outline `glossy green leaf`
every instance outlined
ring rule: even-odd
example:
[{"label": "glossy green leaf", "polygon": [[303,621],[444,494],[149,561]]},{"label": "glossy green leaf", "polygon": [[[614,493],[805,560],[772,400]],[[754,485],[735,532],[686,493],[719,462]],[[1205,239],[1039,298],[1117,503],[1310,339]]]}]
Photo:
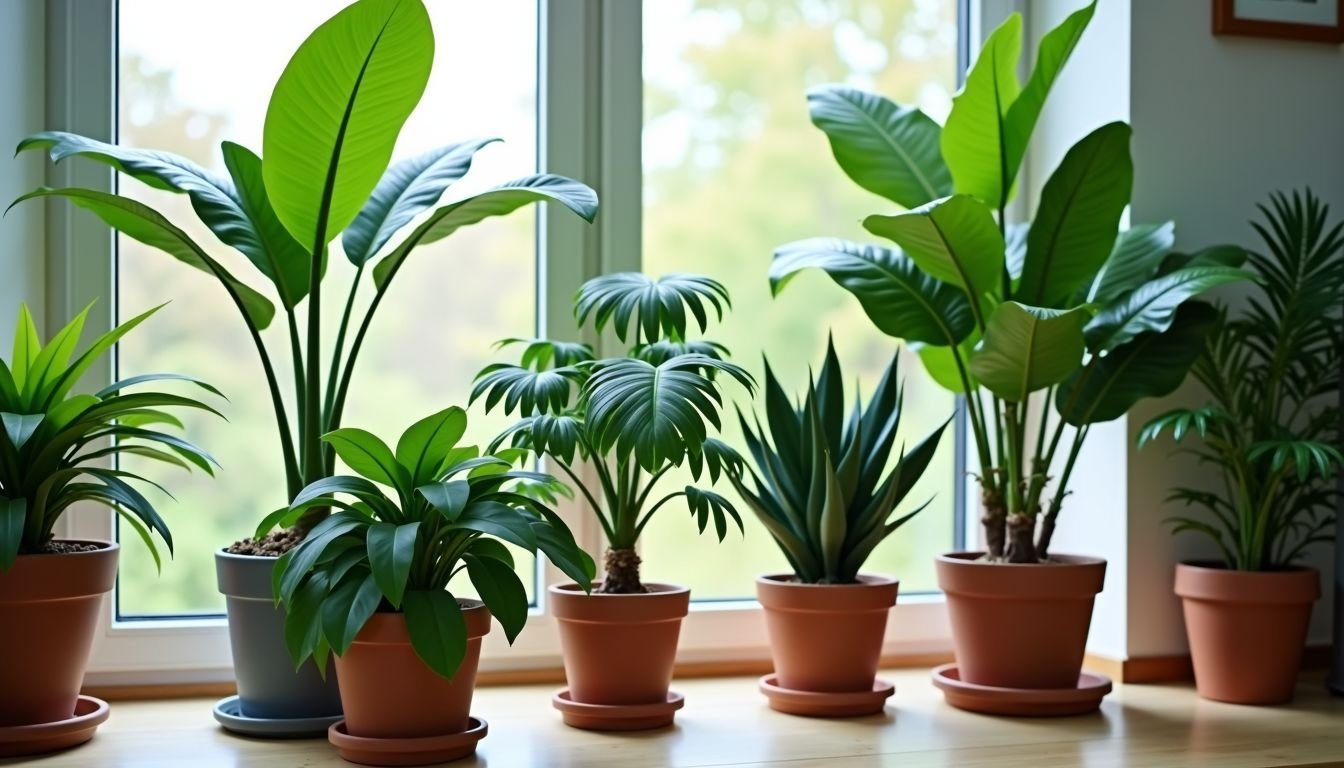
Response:
[{"label": "glossy green leaf", "polygon": [[469,482],[465,480],[451,480],[421,485],[416,489],[427,502],[442,515],[447,522],[454,522],[466,508],[470,497],[471,491]]},{"label": "glossy green leaf", "polygon": [[976,326],[968,300],[962,292],[925,274],[912,259],[897,250],[827,238],[816,238],[788,244],[777,249],[770,267],[772,293],[778,295],[798,272],[808,268],[820,269],[857,298],[867,315],[883,333],[903,340],[945,346],[967,339]]},{"label": "glossy green leaf", "polygon": [[78,344],[89,311],[92,305],[88,305],[66,325],[50,338],[29,366],[27,379],[22,391],[22,396],[25,402],[33,406],[46,405],[46,396],[55,386],[60,376],[67,368],[71,357]]},{"label": "glossy green leaf", "polygon": [[237,201],[245,215],[242,220],[220,222],[211,228],[221,239],[241,251],[274,285],[284,307],[293,308],[307,295],[309,288],[310,255],[308,250],[294,238],[277,217],[264,184],[261,159],[246,147],[227,141],[220,143],[223,158],[236,190]]},{"label": "glossy green leaf", "polygon": [[7,571],[13,564],[20,550],[22,542],[24,525],[27,518],[27,501],[23,498],[7,499],[0,497],[0,572]]},{"label": "glossy green leaf", "polygon": [[943,157],[952,175],[955,192],[976,196],[993,208],[1003,207],[1010,197],[1016,168],[1010,168],[1005,150],[1007,140],[1005,124],[1010,107],[1021,91],[1016,72],[1022,44],[1022,17],[1014,12],[986,40],[961,90],[956,96],[942,132],[940,142]]},{"label": "glossy green leaf", "polygon": [[258,330],[267,328],[276,313],[273,304],[258,292],[237,280],[220,264],[212,258],[184,232],[153,209],[133,200],[104,192],[75,188],[53,189],[44,187],[20,197],[14,204],[34,198],[51,197],[64,198],[96,215],[112,228],[155,249],[161,250],[188,265],[211,274],[220,281],[241,306],[249,323]]},{"label": "glossy green leaf", "polygon": [[1247,250],[1239,246],[1225,244],[1207,247],[1191,254],[1179,253],[1171,253],[1166,256],[1156,270],[1157,276],[1164,276],[1178,270],[1191,267],[1218,266],[1234,268],[1241,268],[1247,262],[1249,255]]},{"label": "glossy green leaf", "polygon": [[468,639],[465,619],[456,598],[450,593],[442,590],[410,590],[406,593],[403,608],[408,632],[412,646],[419,658],[439,676],[449,680],[453,678],[465,657]]},{"label": "glossy green leaf", "polygon": [[1097,129],[1073,146],[1044,185],[1027,240],[1027,250],[1020,283],[1012,298],[1030,306],[1062,307],[1090,285],[1109,257],[1115,244],[1121,215],[1129,203],[1133,179],[1133,165],[1129,154],[1130,126],[1116,121]]},{"label": "glossy green leaf", "polygon": [[359,267],[372,259],[393,236],[416,216],[434,205],[448,188],[469,172],[475,153],[483,147],[500,139],[485,137],[439,147],[395,163],[386,170],[355,218],[342,234],[343,249],[350,262]]},{"label": "glossy green leaf", "polygon": [[806,94],[812,123],[825,133],[837,162],[845,173],[859,186],[909,209],[952,193],[951,175],[941,155],[939,144],[941,127],[916,107],[902,107],[879,95],[842,85],[826,85],[811,88]]},{"label": "glossy green leaf", "polygon": [[1216,286],[1243,281],[1252,277],[1249,273],[1229,267],[1209,266],[1185,268],[1145,283],[1096,315],[1087,325],[1086,334],[1088,348],[1094,351],[1112,350],[1146,331],[1163,332],[1171,323],[1180,304]]},{"label": "glossy green leaf", "polygon": [[391,449],[376,436],[365,430],[354,428],[342,428],[323,435],[323,441],[331,445],[342,461],[354,471],[371,480],[393,487],[404,493],[408,493],[412,482],[409,471],[398,462]]},{"label": "glossy green leaf", "polygon": [[1110,254],[1092,285],[1087,300],[1103,305],[1107,304],[1151,278],[1157,271],[1164,258],[1174,245],[1175,235],[1174,223],[1169,221],[1159,225],[1136,225],[1120,233]]},{"label": "glossy green leaf", "polygon": [[463,200],[439,207],[399,245],[378,262],[373,273],[375,284],[382,290],[399,269],[413,248],[446,238],[458,230],[492,217],[506,215],[533,202],[556,202],[590,222],[596,217],[598,206],[597,194],[584,184],[560,176],[541,174],[520,178]]},{"label": "glossy green leaf", "polygon": [[394,608],[400,608],[406,588],[415,551],[420,521],[416,520],[399,525],[383,522],[371,524],[367,532],[367,547],[370,566],[379,589]]},{"label": "glossy green leaf", "polygon": [[979,302],[986,294],[1001,295],[1004,269],[1005,243],[991,211],[979,200],[968,195],[956,195],[895,216],[868,216],[862,224],[870,233],[895,241],[923,272],[942,282],[957,286],[967,293],[969,301]]},{"label": "glossy green leaf", "polygon": [[511,645],[526,623],[529,605],[525,589],[512,567],[494,557],[479,557],[469,553],[463,557],[472,584],[495,619],[500,623]]},{"label": "glossy green leaf", "polygon": [[1033,392],[1063,381],[1079,367],[1084,351],[1083,328],[1089,318],[1088,310],[1081,307],[1065,311],[1026,306],[1010,300],[1002,304],[990,318],[983,342],[970,359],[970,369],[982,385],[998,396],[1013,402],[1022,402]]},{"label": "glossy green leaf", "polygon": [[1095,0],[1069,15],[1061,24],[1042,36],[1034,58],[1033,70],[1018,96],[1013,101],[1006,114],[1003,131],[1004,152],[1011,181],[1019,170],[1028,148],[1033,131],[1051,89],[1093,16],[1096,4]]},{"label": "glossy green leaf", "polygon": [[434,55],[434,38],[427,12],[420,0],[358,0],[323,23],[298,47],[274,87],[265,117],[263,147],[265,187],[278,216],[290,233],[311,252],[318,251],[352,221],[387,167],[400,130],[418,102],[427,84]]},{"label": "glossy green leaf", "polygon": [[16,452],[23,447],[46,418],[45,414],[28,414],[0,413],[0,421],[10,444]]},{"label": "glossy green leaf", "polygon": [[1169,328],[1162,332],[1143,332],[1080,368],[1061,384],[1056,393],[1055,406],[1062,419],[1075,426],[1109,421],[1125,415],[1140,399],[1165,396],[1176,390],[1205,348],[1206,339],[1217,323],[1217,313],[1208,305],[1198,302],[1189,302],[1179,307]]},{"label": "glossy green leaf", "polygon": [[504,563],[510,569],[514,568],[514,558],[509,548],[497,539],[481,537],[473,540],[469,547],[468,552],[479,557],[492,558]]},{"label": "glossy green leaf", "polygon": [[535,551],[537,547],[537,539],[529,520],[507,505],[492,501],[479,501],[471,504],[453,523],[455,527],[477,531],[492,535],[529,551]]},{"label": "glossy green leaf", "polygon": [[412,482],[418,485],[432,481],[445,458],[465,432],[467,424],[467,417],[464,409],[454,406],[440,411],[416,422],[398,440],[395,456],[398,463],[410,470]]},{"label": "glossy green leaf", "polygon": [[[919,357],[928,376],[938,385],[949,391],[960,394],[965,394],[979,384],[969,370],[968,362],[980,337],[977,332],[956,346],[938,346],[923,344],[912,344],[911,348]],[[961,358],[958,366],[958,354]]]},{"label": "glossy green leaf", "polygon": [[11,358],[11,376],[13,384],[20,392],[25,388],[29,369],[40,353],[42,345],[34,321],[26,304],[20,304]]},{"label": "glossy green leaf", "polygon": [[359,632],[376,611],[383,597],[373,574],[344,580],[323,602],[321,609],[323,633],[337,655],[343,655]]}]

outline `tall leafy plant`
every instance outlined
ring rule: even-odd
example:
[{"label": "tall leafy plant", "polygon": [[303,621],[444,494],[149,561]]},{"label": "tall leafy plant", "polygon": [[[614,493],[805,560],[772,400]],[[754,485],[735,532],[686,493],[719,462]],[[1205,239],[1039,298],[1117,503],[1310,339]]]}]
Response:
[{"label": "tall leafy plant", "polygon": [[530,604],[504,540],[532,554],[539,550],[567,574],[585,586],[594,574],[594,562],[580,549],[563,521],[541,500],[556,483],[549,475],[511,469],[514,449],[496,454],[457,444],[467,429],[467,416],[461,408],[451,407],[418,421],[404,432],[393,449],[373,434],[357,428],[338,429],[322,437],[356,474],[329,477],[305,487],[289,506],[292,515],[312,507],[339,509],[312,529],[303,543],[280,558],[273,572],[273,592],[287,604],[285,642],[298,665],[311,656],[323,671],[328,653],[344,654],[367,621],[379,610],[403,613],[412,648],[431,670],[451,680],[466,654],[468,636],[460,605],[448,586],[463,571],[512,644],[526,622]]},{"label": "tall leafy plant", "polygon": [[[149,206],[123,196],[86,188],[41,188],[18,199],[63,198],[91,212],[122,233],[216,277],[241,316],[259,356],[272,402],[286,476],[286,499],[293,499],[304,486],[334,473],[335,452],[319,438],[340,426],[357,359],[374,317],[407,258],[418,247],[442,240],[460,229],[536,202],[556,202],[590,222],[597,213],[597,197],[589,187],[568,178],[547,174],[529,175],[441,205],[441,199],[469,170],[476,152],[496,139],[477,139],[445,145],[388,166],[399,132],[424,93],[433,60],[434,35],[422,0],[358,0],[322,24],[296,51],[274,87],[265,118],[261,155],[232,141],[220,145],[227,178],[172,153],[123,147],[64,132],[44,132],[21,141],[18,150],[47,150],[55,163],[75,155],[94,160],[160,190],[187,195],[196,215],[221,243],[242,253],[270,285],[270,298],[233,275],[204,245]],[[357,270],[333,338],[323,326],[323,284],[329,248],[339,235],[344,256]],[[276,316],[277,299],[287,324],[290,372],[279,371],[260,335]],[[373,296],[359,319],[354,308],[368,272]],[[314,507],[296,523],[308,530],[328,512]],[[297,415],[290,417],[282,391],[290,386]],[[258,530],[265,533],[286,510],[270,515]]]},{"label": "tall leafy plant", "polygon": [[[494,363],[478,373],[471,400],[484,399],[487,412],[501,406],[507,414],[517,413],[523,418],[499,436],[489,450],[494,451],[506,442],[541,454],[573,481],[601,525],[608,543],[602,593],[644,593],[635,549],[638,538],[655,513],[682,497],[703,534],[712,518],[719,540],[726,536],[729,518],[741,529],[742,522],[732,503],[720,495],[690,484],[655,497],[663,476],[685,464],[697,481],[707,474],[712,483],[740,458],[729,447],[709,435],[708,426],[721,427],[722,379],[731,379],[750,389],[754,383],[747,371],[723,358],[727,350],[715,342],[687,339],[688,313],[704,332],[710,307],[721,317],[730,297],[722,284],[697,275],[673,274],[654,279],[638,273],[619,273],[585,282],[576,297],[574,311],[580,329],[590,323],[595,334],[610,326],[621,343],[631,343],[625,355],[597,359],[591,345],[542,339],[507,339],[500,346],[522,345],[520,363]],[[583,479],[585,461],[592,481]]]},{"label": "tall leafy plant", "polygon": [[1344,222],[1330,223],[1328,206],[1308,190],[1305,194],[1272,195],[1269,207],[1259,206],[1264,221],[1252,222],[1268,253],[1253,252],[1248,259],[1260,283],[1238,312],[1223,309],[1218,326],[1192,370],[1209,394],[1207,404],[1170,411],[1149,422],[1137,437],[1141,447],[1169,431],[1176,443],[1197,435],[1203,445],[1185,450],[1217,470],[1222,487],[1216,491],[1185,487],[1174,490],[1172,500],[1204,509],[1205,517],[1178,516],[1172,521],[1176,531],[1204,533],[1217,544],[1227,568],[1250,571],[1274,570],[1295,564],[1313,544],[1329,542],[1339,496],[1333,477],[1344,460],[1338,446],[1340,418],[1338,387],[1341,358],[1344,282]]},{"label": "tall leafy plant", "polygon": [[845,86],[820,86],[807,94],[812,120],[827,136],[839,167],[858,185],[908,210],[897,214],[866,217],[867,231],[895,242],[895,248],[818,237],[785,245],[774,255],[769,278],[776,294],[802,269],[819,268],[856,297],[879,330],[913,345],[933,379],[964,397],[979,466],[987,558],[1017,562],[1045,561],[1071,473],[1090,425],[1122,416],[1137,400],[1174,391],[1197,357],[1216,315],[1209,306],[1188,300],[1213,287],[1244,279],[1239,248],[1214,248],[1189,256],[1171,254],[1175,233],[1170,223],[1118,231],[1131,191],[1130,127],[1118,122],[1100,127],[1076,143],[1045,182],[1031,223],[1012,224],[1007,214],[1025,152],[1051,87],[1092,18],[1095,4],[1088,4],[1042,38],[1029,79],[1022,85],[1016,75],[1022,44],[1022,18],[1015,13],[990,35],[942,127],[918,109]]},{"label": "tall leafy plant", "polygon": [[756,468],[733,464],[728,475],[731,482],[774,539],[792,567],[796,578],[803,583],[854,584],[864,563],[878,545],[927,506],[929,500],[900,516],[894,514],[932,460],[947,421],[906,453],[904,446],[892,462],[903,406],[903,391],[897,376],[897,358],[892,359],[867,405],[856,402],[846,418],[843,373],[832,343],[828,345],[825,362],[799,405],[793,405],[767,363],[764,388],[766,427],[756,417],[753,427],[739,411],[745,442]]},{"label": "tall leafy plant", "polygon": [[9,360],[0,359],[0,516],[0,572],[10,568],[18,555],[43,553],[51,548],[55,523],[76,503],[91,502],[116,510],[123,522],[140,537],[159,566],[160,554],[153,534],[159,534],[171,554],[173,542],[167,523],[136,485],[160,486],[149,478],[107,466],[115,456],[135,455],[190,470],[194,466],[211,475],[213,458],[194,444],[163,430],[163,425],[182,428],[173,410],[196,409],[219,415],[214,408],[192,397],[143,389],[143,385],[162,381],[186,381],[218,396],[215,387],[191,377],[170,373],[140,374],[116,381],[91,394],[73,392],[85,373],[106,354],[116,342],[159,310],[155,307],[100,336],[79,355],[75,355],[89,310],[85,309],[44,345],[25,305],[19,311],[15,340]]}]

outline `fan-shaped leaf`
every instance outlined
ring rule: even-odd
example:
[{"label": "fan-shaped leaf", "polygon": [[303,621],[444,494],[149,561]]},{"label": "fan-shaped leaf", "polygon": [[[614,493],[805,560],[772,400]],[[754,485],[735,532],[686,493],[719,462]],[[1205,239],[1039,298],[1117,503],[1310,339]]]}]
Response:
[{"label": "fan-shaped leaf", "polygon": [[700,331],[706,331],[708,321],[705,303],[711,304],[721,320],[725,306],[731,306],[727,290],[718,282],[702,276],[686,274],[670,274],[654,279],[636,271],[601,276],[588,281],[581,287],[575,302],[575,316],[581,326],[592,316],[595,330],[601,332],[610,322],[618,338],[624,341],[628,338],[653,343],[663,339],[681,341],[686,339],[687,310],[694,316]]}]

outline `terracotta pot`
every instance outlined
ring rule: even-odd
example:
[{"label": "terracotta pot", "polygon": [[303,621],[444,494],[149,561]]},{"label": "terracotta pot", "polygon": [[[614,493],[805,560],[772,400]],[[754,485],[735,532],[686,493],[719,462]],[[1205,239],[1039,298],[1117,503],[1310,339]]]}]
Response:
[{"label": "terracotta pot", "polygon": [[850,692],[871,691],[876,677],[889,610],[896,603],[899,581],[888,576],[859,575],[859,583],[846,585],[822,585],[791,582],[792,574],[758,576],[756,583],[758,599],[765,611],[777,685],[784,689],[814,692]]},{"label": "terracotta pot", "polygon": [[95,551],[60,554],[19,555],[10,570],[0,573],[0,727],[35,725],[66,720],[73,717],[98,622],[102,598],[115,584],[119,544],[101,541],[77,541],[101,546]]},{"label": "terracotta pot", "polygon": [[960,680],[974,685],[1029,689],[1077,688],[1095,596],[1103,587],[1106,562],[1098,558],[1052,554],[1050,563],[1036,564],[989,563],[980,561],[981,552],[944,554],[935,560],[939,586],[945,592]]},{"label": "terracotta pot", "polygon": [[1313,602],[1320,597],[1320,573],[1312,567],[1272,572],[1249,572],[1228,570],[1214,564],[1184,563],[1176,567],[1175,592],[1182,598],[1187,632],[1199,695],[1207,699],[1244,704],[1277,704],[1291,701],[1300,668]]},{"label": "terracotta pot", "polygon": [[463,732],[468,730],[482,639],[490,630],[491,616],[487,608],[477,601],[463,601],[468,639],[466,655],[456,675],[450,680],[445,680],[425,665],[412,648],[404,617],[401,613],[377,613],[367,622],[345,654],[336,658],[336,669],[341,681],[340,693],[345,715],[345,730],[352,736],[373,739],[415,739]]},{"label": "terracotta pot", "polygon": [[592,594],[584,594],[577,584],[553,585],[548,590],[554,615],[558,623],[570,700],[585,704],[608,705],[640,705],[666,702],[674,665],[681,621],[688,614],[690,590],[685,587],[663,584],[645,584],[650,592],[642,594],[598,594],[599,583],[594,585]]}]

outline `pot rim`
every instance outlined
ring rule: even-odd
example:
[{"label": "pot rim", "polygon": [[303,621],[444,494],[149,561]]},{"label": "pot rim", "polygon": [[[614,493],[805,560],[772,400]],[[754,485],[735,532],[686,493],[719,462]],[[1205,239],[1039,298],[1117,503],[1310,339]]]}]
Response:
[{"label": "pot rim", "polygon": [[20,553],[17,558],[49,558],[54,559],[104,556],[121,548],[119,542],[99,539],[77,538],[56,538],[51,541],[55,543],[90,544],[99,545],[98,549],[86,551],[51,553]]},{"label": "pot rim", "polygon": [[1259,570],[1253,571],[1230,568],[1220,561],[1214,560],[1187,560],[1176,563],[1178,567],[1209,573],[1235,574],[1251,576],[1289,576],[1306,572],[1320,572],[1316,567],[1301,565],[1293,565],[1273,570]]},{"label": "pot rim", "polygon": [[755,577],[755,582],[759,585],[792,589],[818,589],[822,590],[845,589],[853,590],[858,589],[886,588],[901,583],[898,578],[885,574],[876,574],[862,573],[858,574],[859,582],[846,584],[825,584],[790,581],[797,576],[791,572],[762,574]]},{"label": "pot rim", "polygon": [[1051,554],[1051,558],[1064,558],[1065,560],[1040,563],[985,562],[979,559],[986,554],[983,550],[942,553],[935,557],[935,561],[958,567],[1031,569],[1091,566],[1107,563],[1106,559],[1089,555]]},{"label": "pot rim", "polygon": [[[611,599],[652,599],[689,593],[691,588],[676,584],[647,582],[643,585],[651,591],[643,593],[610,594],[593,591],[584,595],[579,585],[573,581],[549,585],[546,591],[550,594],[576,598]],[[596,590],[603,582],[594,580],[591,589]]]},{"label": "pot rim", "polygon": [[608,624],[634,624],[679,621],[689,613],[690,587],[661,583],[645,583],[650,592],[626,594],[583,593],[577,583],[552,584],[547,590],[550,614],[560,621]]},{"label": "pot rim", "polygon": [[[356,634],[353,643],[364,645],[401,645],[410,643],[409,631],[405,621],[405,614],[400,611],[375,611]],[[462,607],[462,613],[466,627],[468,640],[475,640],[489,634],[493,617],[482,601],[466,598],[457,598],[459,602],[469,604]]]},{"label": "pot rim", "polygon": [[246,561],[264,560],[273,562],[279,559],[279,556],[272,557],[272,556],[231,553],[227,551],[227,547],[220,547],[215,550],[215,554],[217,558]]},{"label": "pot rim", "polygon": [[1320,571],[1314,567],[1304,566],[1277,571],[1241,571],[1220,567],[1209,567],[1195,563],[1181,562],[1175,568],[1173,592],[1183,599],[1210,602],[1246,605],[1280,605],[1314,603],[1320,596]]}]

